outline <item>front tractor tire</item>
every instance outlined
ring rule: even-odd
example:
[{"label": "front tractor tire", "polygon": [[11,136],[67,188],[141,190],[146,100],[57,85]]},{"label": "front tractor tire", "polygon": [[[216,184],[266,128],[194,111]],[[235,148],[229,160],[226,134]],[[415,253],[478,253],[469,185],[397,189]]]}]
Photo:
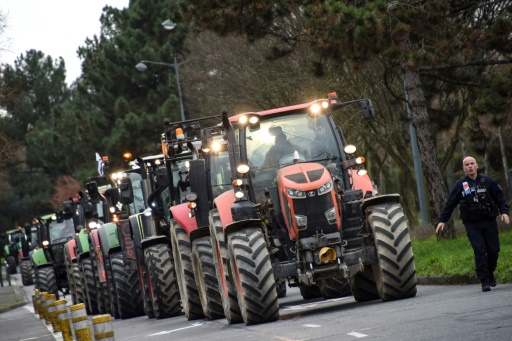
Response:
[{"label": "front tractor tire", "polygon": [[247,228],[231,233],[228,237],[228,246],[230,257],[231,272],[233,275],[242,317],[246,325],[251,325],[274,321],[279,318],[279,308],[278,297],[275,280],[268,250],[264,237],[260,228]]},{"label": "front tractor tire", "polygon": [[33,266],[33,262],[29,259],[25,259],[27,260],[22,260],[20,263],[20,268],[22,283],[25,287],[26,286],[34,284],[33,275],[32,277]]},{"label": "front tractor tire", "polygon": [[370,229],[374,236],[377,253],[378,262],[372,266],[378,294],[382,301],[388,301],[413,297],[416,295],[417,290],[416,286],[417,282],[411,241],[407,224],[401,205],[397,203],[388,203],[379,205],[371,206],[366,208],[367,220]]},{"label": "front tractor tire", "polygon": [[356,274],[350,281],[352,292],[354,299],[358,302],[364,302],[379,299],[379,294],[376,287],[375,278],[371,265],[365,265],[364,270]]},{"label": "front tractor tire", "polygon": [[41,292],[46,292],[50,294],[55,294],[56,300],[60,299],[59,298],[58,288],[56,275],[55,270],[53,266],[45,266],[36,269],[36,281],[35,285],[37,289]]},{"label": "front tractor tire", "polygon": [[223,318],[224,314],[221,296],[219,292],[219,287],[213,257],[211,241],[209,235],[195,240],[194,239],[192,250],[192,262],[196,284],[204,314],[207,319],[211,320]]},{"label": "front tractor tire", "polygon": [[17,269],[16,260],[14,256],[10,255],[6,257],[5,260],[7,267],[8,274],[15,274],[17,273]]},{"label": "front tractor tire", "polygon": [[180,315],[181,311],[179,289],[170,248],[169,244],[158,244],[147,247],[144,251],[144,257],[150,280],[153,293],[152,298],[152,304],[154,317],[158,319]]},{"label": "front tractor tire", "polygon": [[112,268],[112,272],[113,284],[115,288],[115,297],[112,299],[116,301],[119,317],[123,319],[131,318],[144,315],[144,304],[141,284],[138,269],[132,269],[127,265],[125,266],[122,253],[118,252],[110,255],[110,261]]},{"label": "front tractor tire", "polygon": [[204,317],[203,310],[196,284],[192,264],[192,251],[190,239],[184,228],[175,221],[173,221],[171,227],[172,250],[181,300],[184,313],[188,320],[198,319]]},{"label": "front tractor tire", "polygon": [[224,314],[229,324],[241,323],[243,320],[238,302],[237,295],[230,272],[229,259],[229,254],[227,244],[224,239],[224,235],[223,228],[217,208],[210,211],[209,220],[210,236],[212,248],[212,253],[215,270],[219,287]]}]

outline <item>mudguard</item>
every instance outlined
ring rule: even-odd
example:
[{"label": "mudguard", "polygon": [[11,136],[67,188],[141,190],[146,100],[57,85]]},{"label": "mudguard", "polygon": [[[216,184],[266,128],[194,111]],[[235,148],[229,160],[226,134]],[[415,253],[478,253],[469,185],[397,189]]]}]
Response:
[{"label": "mudguard", "polygon": [[233,220],[231,211],[231,207],[235,201],[234,190],[230,190],[225,192],[218,196],[214,200],[214,205],[218,210],[223,229],[229,224],[233,223]]},{"label": "mudguard", "polygon": [[90,251],[95,253],[94,262],[95,260],[96,264],[98,271],[98,276],[99,280],[102,284],[106,282],[106,274],[103,261],[103,255],[100,242],[98,229],[97,229],[90,231],[90,236],[91,240],[90,247],[94,249]]},{"label": "mudguard", "polygon": [[73,239],[66,243],[65,247],[67,248],[70,259],[69,258],[70,262],[72,262],[76,261],[76,255],[75,253],[76,241]]},{"label": "mudguard", "polygon": [[190,210],[188,207],[188,203],[183,203],[170,208],[171,213],[174,219],[177,223],[183,227],[190,237],[191,232],[198,229],[197,223],[195,217],[190,218],[188,214],[189,214]]},{"label": "mudguard", "polygon": [[120,250],[120,244],[118,235],[117,230],[117,224],[110,222],[112,223],[107,223],[101,226],[98,230],[101,248],[104,255],[107,256],[112,252],[116,252]]},{"label": "mudguard", "polygon": [[362,205],[362,211],[364,215],[365,210],[367,207],[381,204],[391,202],[396,203],[400,203],[401,196],[398,194],[389,194],[385,195],[381,195],[368,198],[363,200]]},{"label": "mudguard", "polygon": [[369,190],[370,193],[371,191],[372,196],[375,195],[375,191],[372,184],[370,177],[366,174],[362,176],[358,175],[356,170],[349,169],[348,171],[352,178],[353,183],[352,185],[352,189],[357,190],[357,189],[361,189],[363,193],[363,198]]},{"label": "mudguard", "polygon": [[8,245],[5,245],[4,248],[4,256],[6,257],[10,255],[10,251]]},{"label": "mudguard", "polygon": [[37,267],[43,266],[49,264],[49,262],[44,251],[44,249],[39,249],[35,251],[34,252],[31,257],[34,264]]},{"label": "mudguard", "polygon": [[85,229],[82,229],[79,233],[76,240],[77,242],[77,248],[79,251],[78,257],[81,259],[89,256],[89,248],[88,233],[85,233]]}]

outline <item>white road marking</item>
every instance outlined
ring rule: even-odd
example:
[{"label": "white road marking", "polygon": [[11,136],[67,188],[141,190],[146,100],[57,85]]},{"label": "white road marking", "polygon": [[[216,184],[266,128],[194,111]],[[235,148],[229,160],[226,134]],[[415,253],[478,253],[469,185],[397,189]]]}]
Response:
[{"label": "white road marking", "polygon": [[340,298],[325,300],[320,302],[308,303],[292,306],[286,307],[282,309],[283,311],[292,310],[304,310],[310,308],[312,308],[318,305],[321,305],[330,303],[338,301],[345,300],[349,299],[351,297],[342,297],[344,298]]},{"label": "white road marking", "polygon": [[[44,318],[42,321],[45,326],[57,341],[63,341],[62,333],[61,332],[55,333],[53,331],[53,327],[50,323],[50,325],[46,325]],[[34,314],[35,314],[35,312],[33,308],[34,307],[28,304],[22,307],[25,308],[25,309]],[[31,339],[27,339],[25,340],[29,340]]]},{"label": "white road marking", "polygon": [[350,332],[352,333],[347,333],[347,335],[353,336],[359,338],[367,337],[368,335],[356,332]]},{"label": "white road marking", "polygon": [[321,327],[321,325],[311,324],[306,324],[302,326],[306,327],[315,328]]},{"label": "white road marking", "polygon": [[195,323],[191,325],[190,326],[176,329],[172,330],[163,331],[156,333],[147,335],[149,336],[153,336],[169,334],[170,333],[187,329],[197,327],[203,325],[203,323]]}]

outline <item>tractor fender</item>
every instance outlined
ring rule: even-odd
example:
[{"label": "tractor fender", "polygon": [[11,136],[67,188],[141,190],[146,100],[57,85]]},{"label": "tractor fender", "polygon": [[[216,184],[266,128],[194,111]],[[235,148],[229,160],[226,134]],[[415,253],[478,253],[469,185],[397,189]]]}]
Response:
[{"label": "tractor fender", "polygon": [[224,230],[227,225],[233,223],[233,219],[231,209],[231,207],[235,201],[234,190],[230,190],[223,193],[218,196],[214,199],[214,205],[218,210],[219,217]]},{"label": "tractor fender", "polygon": [[228,224],[224,229],[224,235],[225,241],[227,244],[229,234],[243,229],[251,227],[252,228],[259,226],[261,229],[262,223],[261,219],[247,219]]},{"label": "tractor fender", "polygon": [[77,245],[78,254],[78,258],[81,259],[85,258],[89,256],[89,248],[88,233],[85,233],[85,229],[82,229],[79,233],[76,239]]},{"label": "tractor fender", "polygon": [[195,217],[189,217],[190,210],[188,207],[188,203],[181,203],[183,204],[176,205],[170,208],[171,213],[175,221],[181,226],[185,229],[186,233],[190,236],[193,231],[197,230],[198,226],[197,227],[197,222]]},{"label": "tractor fender", "polygon": [[117,225],[114,223],[107,223],[103,225],[98,229],[99,238],[102,252],[105,257],[109,255],[110,253],[120,251],[120,245],[117,230]]},{"label": "tractor fender", "polygon": [[171,246],[171,242],[170,238],[164,235],[159,235],[161,236],[154,236],[147,238],[146,238],[141,241],[142,247],[143,250],[147,248],[156,244],[166,244],[170,246]]},{"label": "tractor fender", "polygon": [[45,265],[50,264],[47,258],[43,248],[37,250],[36,249],[32,255],[32,260],[34,264],[36,267],[40,267]]},{"label": "tractor fender", "polygon": [[90,247],[93,249],[89,251],[94,253],[94,261],[96,264],[99,273],[97,274],[100,282],[102,283],[106,283],[106,273],[104,268],[103,257],[103,253],[101,247],[99,234],[99,230],[95,229],[90,232],[91,242]]},{"label": "tractor fender", "polygon": [[10,250],[8,245],[5,245],[4,248],[4,255],[6,258],[9,254],[10,256]]},{"label": "tractor fender", "polygon": [[361,207],[363,213],[365,212],[366,208],[371,206],[378,205],[386,203],[400,203],[401,196],[398,194],[388,194],[386,195],[380,195],[372,197],[365,199],[363,199]]},{"label": "tractor fender", "polygon": [[69,258],[70,263],[71,262],[75,261],[76,257],[75,250],[76,245],[76,241],[73,239],[66,243],[65,247],[67,248],[70,260]]},{"label": "tractor fender", "polygon": [[353,190],[361,189],[363,193],[363,196],[365,196],[367,192],[371,192],[372,196],[376,195],[375,194],[375,191],[372,184],[370,177],[366,174],[362,176],[358,175],[356,171],[349,168],[349,172],[351,176],[353,182],[352,187]]}]

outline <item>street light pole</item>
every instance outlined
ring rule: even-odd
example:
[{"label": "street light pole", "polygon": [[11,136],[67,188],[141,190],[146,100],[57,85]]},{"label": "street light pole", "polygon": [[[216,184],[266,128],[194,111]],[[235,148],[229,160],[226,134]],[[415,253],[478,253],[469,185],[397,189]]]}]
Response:
[{"label": "street light pole", "polygon": [[146,64],[151,64],[165,66],[174,68],[175,71],[178,90],[178,94],[180,106],[181,118],[182,121],[185,121],[185,117],[183,101],[182,95],[181,86],[179,75],[179,66],[187,62],[189,60],[178,63],[176,55],[174,55],[174,60],[173,64],[169,63],[162,62],[158,62],[143,60],[135,66],[137,70],[141,71],[145,71],[147,68]]}]

